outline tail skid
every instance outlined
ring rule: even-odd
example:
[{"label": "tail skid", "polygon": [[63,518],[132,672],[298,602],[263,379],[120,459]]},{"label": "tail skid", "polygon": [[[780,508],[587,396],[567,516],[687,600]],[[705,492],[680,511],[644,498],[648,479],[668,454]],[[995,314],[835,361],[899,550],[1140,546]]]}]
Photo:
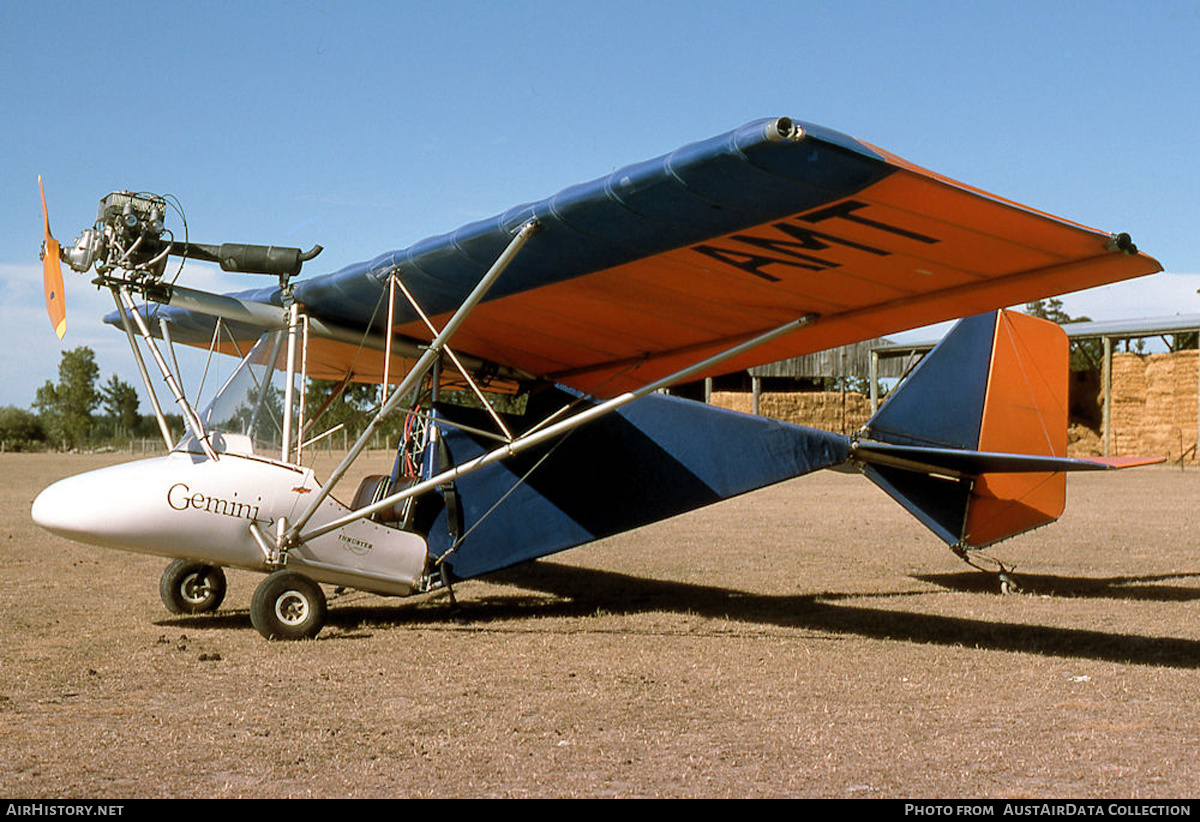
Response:
[{"label": "tail skid", "polygon": [[1066,506],[1066,472],[1129,467],[1162,461],[1136,458],[1074,459],[1066,457],[1068,345],[1065,333],[1054,323],[1004,310],[961,320],[869,422],[852,446],[852,454],[863,466],[864,473],[949,545],[960,551],[982,548],[1057,520]]}]

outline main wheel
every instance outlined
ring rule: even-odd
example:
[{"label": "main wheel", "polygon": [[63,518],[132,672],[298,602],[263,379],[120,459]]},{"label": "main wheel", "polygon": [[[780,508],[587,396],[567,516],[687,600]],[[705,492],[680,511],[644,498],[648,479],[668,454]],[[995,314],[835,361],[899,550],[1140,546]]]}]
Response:
[{"label": "main wheel", "polygon": [[286,570],[279,570],[269,575],[256,589],[251,600],[250,611],[251,621],[256,630],[268,639],[303,639],[315,637],[323,626],[326,615],[326,599],[319,585],[300,573]]},{"label": "main wheel", "polygon": [[160,595],[164,604],[169,611],[176,614],[198,614],[216,610],[224,599],[226,592],[226,580],[222,568],[186,560],[175,560],[166,567],[160,580]]}]

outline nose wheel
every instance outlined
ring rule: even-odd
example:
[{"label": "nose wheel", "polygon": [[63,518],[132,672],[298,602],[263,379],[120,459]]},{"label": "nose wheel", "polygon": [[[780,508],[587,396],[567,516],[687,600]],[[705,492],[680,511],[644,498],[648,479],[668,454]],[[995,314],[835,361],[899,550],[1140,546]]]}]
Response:
[{"label": "nose wheel", "polygon": [[272,572],[257,588],[251,600],[250,615],[253,626],[267,639],[297,640],[315,637],[324,625],[326,614],[326,599],[319,585],[300,573],[286,570]]},{"label": "nose wheel", "polygon": [[196,614],[214,611],[220,606],[226,594],[226,579],[220,567],[184,560],[175,560],[165,569],[160,580],[160,595],[166,608],[173,614]]}]

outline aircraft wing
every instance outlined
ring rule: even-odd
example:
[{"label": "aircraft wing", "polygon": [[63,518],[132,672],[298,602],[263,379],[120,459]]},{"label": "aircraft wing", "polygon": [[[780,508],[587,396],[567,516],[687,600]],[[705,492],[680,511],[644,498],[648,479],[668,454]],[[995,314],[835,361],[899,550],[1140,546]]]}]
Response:
[{"label": "aircraft wing", "polygon": [[[894,332],[1160,271],[1160,264],[1118,236],[1037,211],[949,179],[835,131],[783,118],[761,120],[450,232],[295,285],[297,298],[311,315],[341,327],[381,330],[386,318],[387,278],[393,270],[439,328],[524,224],[535,219],[540,227],[450,343],[462,355],[606,397],[649,382],[788,321],[812,314],[816,321],[719,367],[723,373]],[[311,354],[311,375],[334,376],[353,370],[356,379],[380,380],[383,356],[329,340]],[[212,319],[173,310],[175,339],[207,346],[211,337]],[[431,336],[418,314],[398,300],[395,332],[426,342]],[[248,299],[278,303],[278,288],[244,292]],[[392,363],[390,373],[399,376],[403,363]]]}]

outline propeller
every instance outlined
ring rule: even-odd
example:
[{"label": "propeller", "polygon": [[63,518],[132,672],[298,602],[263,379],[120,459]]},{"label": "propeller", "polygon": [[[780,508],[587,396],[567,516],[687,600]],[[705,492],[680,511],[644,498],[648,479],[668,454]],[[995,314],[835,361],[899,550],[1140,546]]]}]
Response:
[{"label": "propeller", "polygon": [[39,174],[39,187],[41,191],[42,206],[44,221],[44,241],[41,255],[43,266],[44,287],[46,304],[51,323],[59,339],[64,337],[66,329],[66,319],[63,281],[60,257],[60,245],[51,233],[42,179]]}]

